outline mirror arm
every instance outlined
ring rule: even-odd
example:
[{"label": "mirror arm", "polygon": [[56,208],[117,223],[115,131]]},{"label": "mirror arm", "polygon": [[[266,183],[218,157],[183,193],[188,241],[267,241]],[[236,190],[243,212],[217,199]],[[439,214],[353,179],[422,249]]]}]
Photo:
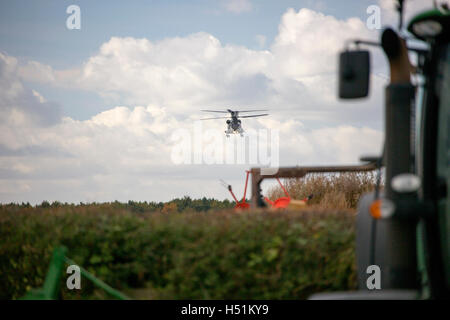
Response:
[{"label": "mirror arm", "polygon": [[357,46],[361,44],[367,45],[380,47],[381,45],[381,43],[376,42],[372,41],[356,39],[350,39],[345,42],[345,46],[346,50],[349,50],[350,45],[353,44]]},{"label": "mirror arm", "polygon": [[380,47],[381,45],[380,43],[372,41],[365,40],[361,40],[357,39],[358,40],[354,40],[353,43],[357,46],[361,44],[372,46],[375,46]]},{"label": "mirror arm", "polygon": [[[361,44],[366,45],[372,46],[381,47],[381,43],[367,40],[353,39],[354,40],[349,40],[347,41],[345,46],[347,51],[350,44],[353,44],[357,46]],[[407,47],[407,50],[415,52],[419,54],[425,54],[429,51],[425,49],[411,47]]]}]

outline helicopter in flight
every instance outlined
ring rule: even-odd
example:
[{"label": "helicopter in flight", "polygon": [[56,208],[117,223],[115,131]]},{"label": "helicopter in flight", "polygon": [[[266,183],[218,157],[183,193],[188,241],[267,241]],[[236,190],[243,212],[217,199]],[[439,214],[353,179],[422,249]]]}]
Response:
[{"label": "helicopter in flight", "polygon": [[225,131],[226,136],[228,137],[232,134],[240,134],[241,137],[243,137],[244,130],[241,124],[241,118],[260,117],[269,115],[268,113],[251,115],[240,115],[240,113],[255,112],[263,112],[269,110],[251,110],[239,111],[228,109],[226,111],[208,110],[201,110],[202,112],[223,113],[229,113],[229,116],[218,117],[204,118],[199,120],[223,119],[229,119],[226,121],[227,127]]}]

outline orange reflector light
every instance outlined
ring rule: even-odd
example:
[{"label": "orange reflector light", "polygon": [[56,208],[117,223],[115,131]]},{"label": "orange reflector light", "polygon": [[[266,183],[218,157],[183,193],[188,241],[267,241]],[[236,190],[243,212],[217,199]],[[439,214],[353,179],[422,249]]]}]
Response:
[{"label": "orange reflector light", "polygon": [[384,199],[378,199],[371,203],[369,210],[372,217],[376,219],[380,219],[391,218],[395,212],[396,208],[395,204],[390,200],[386,198],[382,198]]},{"label": "orange reflector light", "polygon": [[369,211],[372,216],[372,217],[376,219],[380,219],[382,217],[381,208],[381,199],[379,199],[371,203]]}]

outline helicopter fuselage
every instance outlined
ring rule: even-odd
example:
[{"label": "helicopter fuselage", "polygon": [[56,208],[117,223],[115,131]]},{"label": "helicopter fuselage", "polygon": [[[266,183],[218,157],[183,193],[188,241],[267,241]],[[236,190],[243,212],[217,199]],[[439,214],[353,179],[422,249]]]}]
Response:
[{"label": "helicopter fuselage", "polygon": [[228,138],[230,134],[235,134],[239,133],[242,137],[244,131],[241,125],[241,119],[240,121],[237,117],[237,113],[233,112],[231,115],[231,119],[226,121],[227,125],[227,129],[225,132]]}]

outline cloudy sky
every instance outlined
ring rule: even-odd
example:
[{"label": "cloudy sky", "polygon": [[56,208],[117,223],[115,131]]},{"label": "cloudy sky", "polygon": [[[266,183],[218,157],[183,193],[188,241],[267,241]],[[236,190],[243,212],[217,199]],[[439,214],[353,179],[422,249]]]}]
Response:
[{"label": "cloudy sky", "polygon": [[[221,178],[232,184],[238,195],[242,193],[245,169],[266,163],[176,163],[173,155],[177,147],[199,147],[201,152],[244,141],[252,148],[250,139],[224,138],[225,120],[201,121],[200,136],[196,136],[202,109],[269,109],[270,117],[243,120],[244,130],[266,130],[271,134],[276,132],[279,139],[278,157],[280,166],[340,164],[355,164],[361,154],[376,154],[380,152],[383,138],[383,90],[388,74],[384,59],[376,49],[372,50],[372,68],[370,97],[355,101],[342,101],[337,98],[337,55],[348,38],[378,39],[380,31],[367,28],[367,8],[373,4],[381,7],[381,25],[395,23],[395,17],[390,10],[391,1],[309,1],[224,0],[162,1],[46,1],[0,0],[0,202],[38,202],[44,201],[90,202],[139,200],[164,201],[181,196],[231,198],[219,182]],[[74,3],[80,7],[81,29],[68,29],[66,8]],[[420,9],[427,1],[412,0],[407,15]],[[213,141],[205,132],[214,129],[222,134]]]}]

